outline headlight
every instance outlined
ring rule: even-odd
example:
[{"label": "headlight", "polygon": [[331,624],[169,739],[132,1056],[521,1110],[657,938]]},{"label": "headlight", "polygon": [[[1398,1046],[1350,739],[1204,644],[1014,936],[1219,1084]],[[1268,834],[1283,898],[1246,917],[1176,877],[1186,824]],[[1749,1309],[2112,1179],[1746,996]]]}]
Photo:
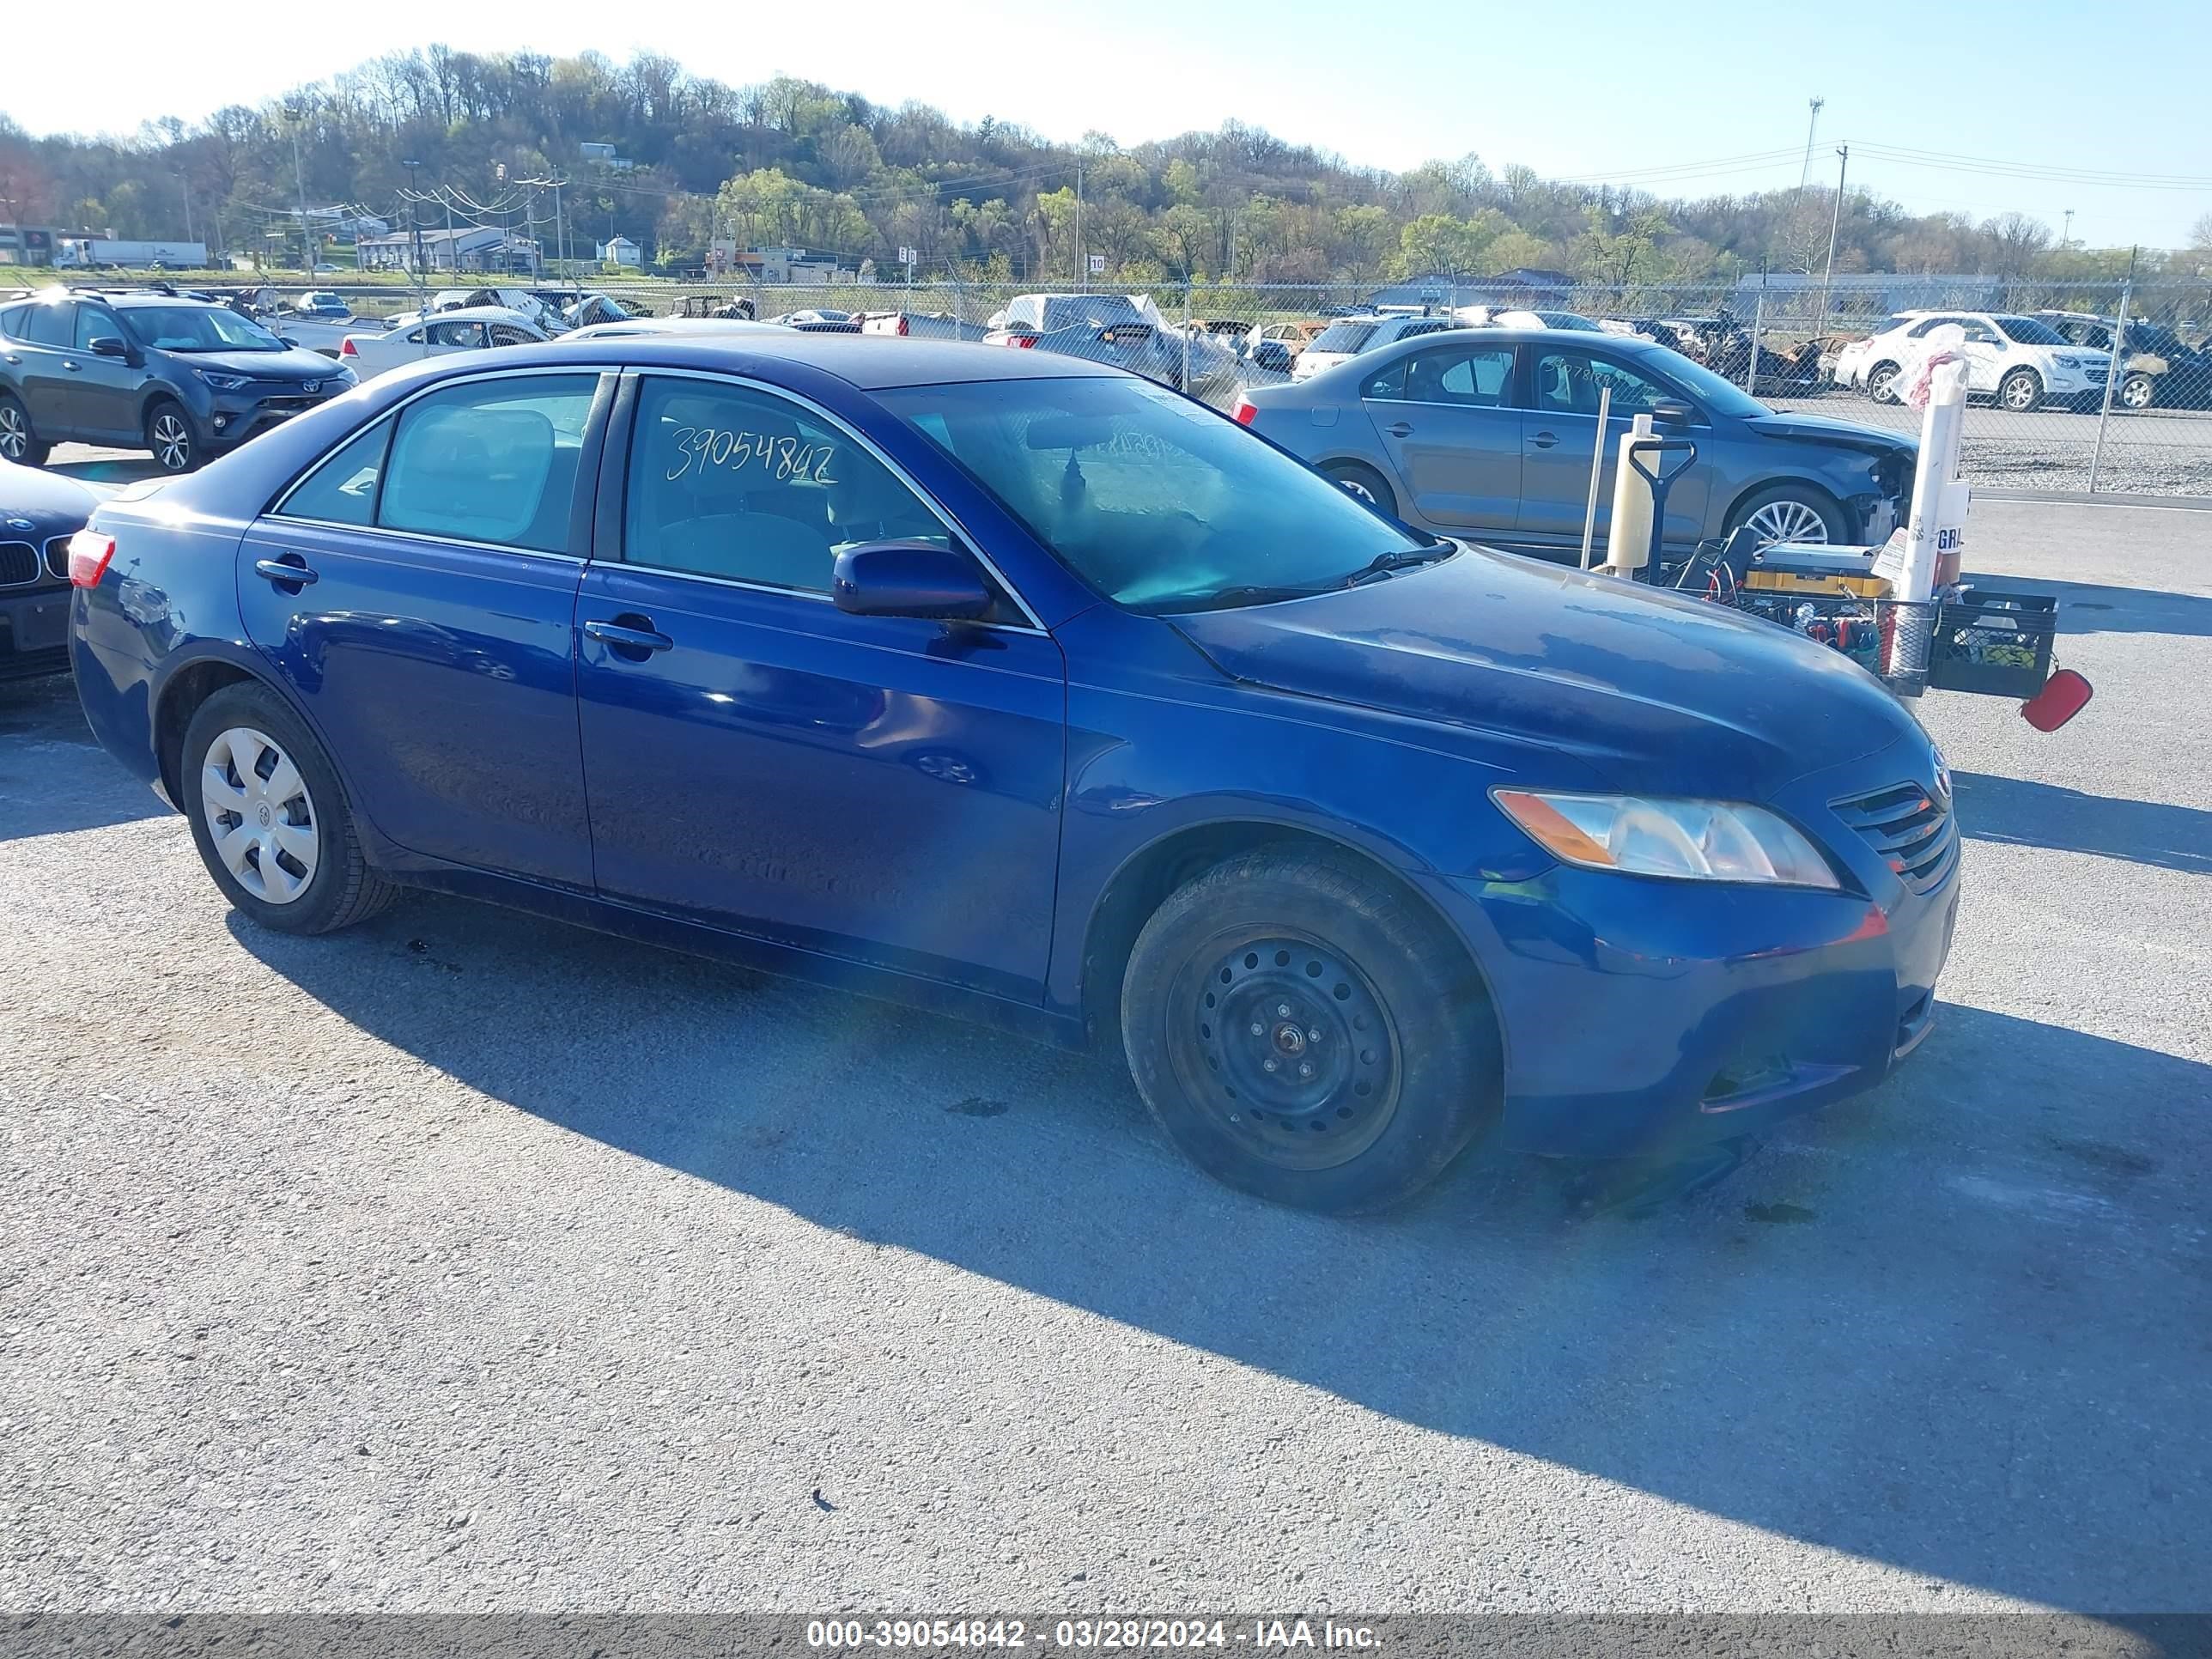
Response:
[{"label": "headlight", "polygon": [[245,375],[222,373],[204,368],[194,368],[194,374],[210,387],[219,391],[235,391],[250,384],[250,377]]},{"label": "headlight", "polygon": [[1840,884],[1826,860],[1805,836],[1778,816],[1756,805],[1689,799],[1543,793],[1493,790],[1492,798],[1507,816],[1555,858],[1577,866],[1657,877],[1793,885],[1835,890]]}]

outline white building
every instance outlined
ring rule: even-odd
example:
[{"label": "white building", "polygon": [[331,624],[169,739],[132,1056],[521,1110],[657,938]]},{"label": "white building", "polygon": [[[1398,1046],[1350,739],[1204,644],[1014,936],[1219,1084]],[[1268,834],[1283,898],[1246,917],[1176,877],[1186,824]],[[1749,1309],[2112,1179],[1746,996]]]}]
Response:
[{"label": "white building", "polygon": [[385,236],[362,238],[356,246],[362,269],[408,269],[415,266],[416,241],[419,236],[422,268],[426,270],[473,270],[492,272],[534,272],[538,268],[540,251],[536,241],[493,228],[471,226],[397,231]]},{"label": "white building", "polygon": [[641,250],[639,245],[629,238],[617,234],[610,240],[597,245],[596,258],[602,263],[611,263],[623,267],[635,268],[641,264]]}]

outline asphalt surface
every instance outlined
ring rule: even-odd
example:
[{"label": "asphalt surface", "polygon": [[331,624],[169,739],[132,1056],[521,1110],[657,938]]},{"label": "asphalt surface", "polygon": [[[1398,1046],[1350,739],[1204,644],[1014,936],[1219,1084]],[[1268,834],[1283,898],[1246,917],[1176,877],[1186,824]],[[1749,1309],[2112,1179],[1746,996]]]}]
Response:
[{"label": "asphalt surface", "polygon": [[1111,1070],[1013,1039],[457,902],[418,896],[359,931],[306,942],[260,933],[227,912],[177,819],[90,743],[66,684],[0,689],[0,890],[15,995],[0,1055],[0,1607],[32,1608],[965,1610],[976,1607],[1602,1610],[2204,1609],[2212,1582],[2212,519],[2200,513],[1988,503],[1970,526],[1970,568],[2032,578],[2066,600],[2062,657],[2099,686],[2086,714],[2045,738],[2000,701],[1936,695],[1923,711],[1958,771],[1968,894],[1935,1034],[1897,1079],[1757,1146],[1725,1181],[1641,1214],[1592,1206],[1589,1170],[1479,1154],[1408,1213],[1351,1224],[1279,1212],[1212,1187],[1172,1156]]}]

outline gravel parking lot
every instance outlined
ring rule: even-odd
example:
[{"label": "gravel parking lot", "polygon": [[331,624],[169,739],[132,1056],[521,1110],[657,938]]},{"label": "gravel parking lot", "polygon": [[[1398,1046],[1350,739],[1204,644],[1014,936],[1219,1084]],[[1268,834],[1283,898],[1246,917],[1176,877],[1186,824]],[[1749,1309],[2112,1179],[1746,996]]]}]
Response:
[{"label": "gravel parking lot", "polygon": [[2097,682],[2098,699],[2069,728],[2039,737],[2002,701],[1935,695],[1923,711],[1957,770],[1969,890],[1936,1035],[1892,1084],[1757,1147],[1724,1182],[1643,1214],[1592,1206],[1589,1170],[1477,1156],[1409,1213],[1352,1224],[1274,1211],[1207,1184],[1155,1136],[1126,1078],[1011,1038],[441,898],[415,897],[357,932],[309,941],[260,933],[227,913],[177,819],[92,744],[66,684],[0,689],[0,890],[15,1000],[0,1036],[0,1604],[9,1608],[769,1609],[1178,1607],[1537,1610],[2203,1609],[2212,1570],[2212,512],[1989,502],[1975,510],[1969,566],[2048,586],[2066,602],[2063,659]]}]

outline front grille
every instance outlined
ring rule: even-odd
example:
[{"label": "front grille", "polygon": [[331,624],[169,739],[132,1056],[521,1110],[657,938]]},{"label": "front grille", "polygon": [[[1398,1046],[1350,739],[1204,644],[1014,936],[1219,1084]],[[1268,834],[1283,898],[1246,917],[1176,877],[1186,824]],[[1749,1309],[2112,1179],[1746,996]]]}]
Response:
[{"label": "front grille", "polygon": [[69,548],[71,537],[63,536],[49,539],[46,544],[46,563],[49,574],[57,580],[66,581],[70,579],[69,566]]},{"label": "front grille", "polygon": [[1958,837],[1954,817],[1948,804],[1940,804],[1931,792],[1917,784],[1903,783],[1832,803],[1836,812],[1876,850],[1911,891],[1923,894],[1940,885],[1949,875],[1957,854]]},{"label": "front grille", "polygon": [[16,541],[0,542],[0,588],[30,585],[40,579],[41,568],[39,550],[30,543]]},{"label": "front grille", "polygon": [[265,397],[258,401],[258,409],[265,413],[289,415],[315,407],[324,399],[319,396],[296,395]]}]

